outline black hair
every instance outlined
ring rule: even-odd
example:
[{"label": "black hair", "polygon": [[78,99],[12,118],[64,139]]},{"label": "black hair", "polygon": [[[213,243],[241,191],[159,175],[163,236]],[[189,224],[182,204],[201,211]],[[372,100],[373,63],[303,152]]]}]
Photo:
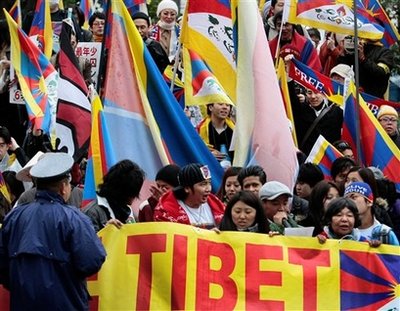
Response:
[{"label": "black hair", "polygon": [[335,188],[340,193],[338,186],[332,181],[322,180],[315,185],[312,190],[309,197],[309,216],[312,224],[315,228],[314,232],[319,233],[323,230],[323,220],[325,212],[324,209],[324,203],[327,195],[331,188]]},{"label": "black hair", "polygon": [[[216,103],[210,103],[206,105],[206,111],[208,116],[211,116],[211,112],[212,113],[210,109],[210,107],[214,105]],[[228,103],[229,111],[228,116],[229,116],[232,110],[231,104],[230,106]]]},{"label": "black hair", "polygon": [[2,126],[0,126],[0,137],[2,137],[3,138],[5,143],[8,144],[12,143],[11,142],[11,135],[9,131],[6,127]]},{"label": "black hair", "polygon": [[310,37],[313,36],[317,37],[320,41],[321,40],[321,36],[320,31],[316,28],[311,28],[307,30],[308,33]]},{"label": "black hair", "polygon": [[338,140],[333,143],[333,145],[338,151],[342,152],[346,150],[352,150],[352,149],[348,142],[344,140]]},{"label": "black hair", "polygon": [[283,19],[283,11],[281,11],[279,12],[275,14],[274,13],[273,19],[273,23],[276,28],[276,25],[279,19],[281,22]]},{"label": "black hair", "polygon": [[268,233],[267,226],[267,222],[266,217],[264,213],[263,207],[261,202],[257,195],[252,192],[248,191],[240,191],[236,193],[228,203],[224,213],[219,229],[222,231],[238,231],[236,226],[233,222],[232,217],[232,209],[235,204],[240,201],[248,205],[256,210],[256,215],[254,223],[252,225],[258,224],[258,228],[256,232],[261,233]]},{"label": "black hair", "polygon": [[325,214],[324,219],[325,224],[329,225],[330,226],[333,216],[334,216],[341,212],[344,208],[348,208],[353,214],[355,219],[354,228],[356,228],[360,226],[361,225],[361,221],[359,217],[359,213],[356,204],[350,199],[341,197],[341,198],[334,199],[333,201],[329,203],[327,210]]},{"label": "black hair", "polygon": [[16,172],[12,171],[4,171],[2,174],[5,181],[8,186],[9,190],[11,193],[9,194],[13,194],[15,198],[12,203],[13,206],[13,204],[20,196],[25,190],[22,182],[16,178]]},{"label": "black hair", "polygon": [[334,180],[336,177],[338,175],[345,170],[349,169],[354,166],[356,165],[355,161],[348,157],[338,157],[332,164],[331,169],[330,171],[332,179]]},{"label": "black hair", "polygon": [[83,26],[85,21],[85,17],[83,12],[78,5],[75,5],[73,8],[73,9],[76,14],[78,18],[79,26],[81,27]]},{"label": "black hair", "polygon": [[10,46],[10,39],[9,28],[6,20],[5,19],[1,19],[0,22],[0,49],[7,46]]},{"label": "black hair", "polygon": [[110,204],[110,200],[125,206],[126,205],[131,203],[132,199],[139,197],[140,191],[144,182],[145,174],[143,170],[135,163],[127,159],[119,162],[112,166],[103,179],[103,183],[99,186],[98,195],[106,198]]},{"label": "black hair", "polygon": [[[185,191],[184,187],[180,186],[177,187],[173,189],[173,193],[176,199],[179,200],[183,201],[187,198],[189,194]],[[194,189],[193,186],[189,186],[189,188],[193,190]]]},{"label": "black hair", "polygon": [[225,188],[226,181],[228,178],[229,177],[238,175],[242,168],[241,167],[237,167],[231,166],[233,167],[229,167],[224,173],[220,187],[216,194],[216,195],[222,202],[223,200],[224,202],[226,193]]},{"label": "black hair", "polygon": [[89,26],[92,28],[94,22],[96,18],[103,20],[107,19],[106,18],[106,15],[104,13],[100,12],[96,12],[98,11],[95,12],[90,16],[89,21]]},{"label": "black hair", "polygon": [[112,166],[103,179],[103,183],[99,186],[98,195],[106,198],[116,218],[122,222],[125,223],[128,218],[131,214],[131,209],[129,206],[132,202],[132,200],[139,197],[140,191],[144,182],[145,174],[143,170],[135,163],[127,159],[119,162]]},{"label": "black hair", "polygon": [[173,187],[177,187],[179,184],[178,176],[180,169],[180,167],[174,164],[170,164],[161,168],[157,173],[155,179],[156,181],[159,180],[163,181],[167,183]]},{"label": "black hair", "polygon": [[261,183],[261,184],[265,184],[267,180],[267,176],[264,170],[261,166],[257,165],[252,165],[241,169],[238,175],[238,181],[242,188],[243,188],[243,182],[245,178],[252,176],[258,176]]},{"label": "black hair", "polygon": [[390,207],[394,205],[398,197],[398,195],[396,191],[396,187],[394,182],[390,180],[385,178],[386,179],[380,179],[376,180],[377,187],[378,191],[380,197],[386,200],[389,206]]},{"label": "black hair", "polygon": [[307,184],[312,188],[320,181],[324,179],[324,177],[323,173],[321,169],[318,165],[311,163],[305,163],[300,166],[297,178],[297,182],[303,182]]},{"label": "black hair", "polygon": [[148,26],[150,26],[150,19],[148,15],[143,12],[137,11],[139,12],[136,12],[131,16],[132,20],[138,19],[142,19],[146,20]]}]

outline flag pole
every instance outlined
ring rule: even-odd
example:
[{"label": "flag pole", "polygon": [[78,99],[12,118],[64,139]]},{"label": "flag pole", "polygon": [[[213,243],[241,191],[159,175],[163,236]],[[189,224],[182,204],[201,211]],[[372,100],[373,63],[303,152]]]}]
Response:
[{"label": "flag pole", "polygon": [[170,91],[173,92],[175,81],[177,73],[177,71],[179,63],[179,56],[181,51],[182,45],[182,44],[183,43],[179,42],[178,48],[176,53],[174,65],[173,70],[173,75],[171,81],[170,87]]},{"label": "flag pole", "polygon": [[360,121],[359,92],[359,56],[358,45],[359,41],[358,38],[357,15],[357,1],[353,1],[354,28],[354,66],[356,94],[355,95],[356,107],[355,112],[356,116],[356,139],[357,161],[360,166],[362,164],[361,155],[361,144],[360,125]]},{"label": "flag pole", "polygon": [[101,50],[100,62],[99,71],[96,87],[96,92],[100,95],[98,96],[102,96],[101,91],[102,84],[104,83],[104,80],[102,79],[105,75],[107,60],[108,56],[107,54],[105,44],[106,46],[106,34],[110,27],[108,24],[108,18],[110,13],[111,15],[110,9],[111,11],[111,0],[108,0],[106,4],[105,23],[102,41]]},{"label": "flag pole", "polygon": [[22,14],[21,1],[19,0],[17,0],[17,5],[18,21],[18,26],[21,27],[22,27]]}]

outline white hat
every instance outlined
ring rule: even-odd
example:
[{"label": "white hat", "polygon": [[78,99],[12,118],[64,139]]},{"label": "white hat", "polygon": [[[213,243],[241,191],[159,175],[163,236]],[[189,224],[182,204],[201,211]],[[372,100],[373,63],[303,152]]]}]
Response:
[{"label": "white hat", "polygon": [[382,116],[386,115],[390,115],[395,117],[397,118],[399,117],[398,113],[395,108],[392,107],[387,105],[382,105],[379,110],[377,116],[378,121]]},{"label": "white hat", "polygon": [[352,80],[354,80],[354,73],[352,69],[349,65],[343,64],[339,64],[337,65],[331,69],[330,74],[331,77],[334,74],[336,74],[345,79],[348,78]]},{"label": "white hat", "polygon": [[46,179],[59,180],[65,177],[70,171],[72,167],[74,162],[73,158],[69,155],[65,153],[47,153],[31,168],[30,173],[32,177],[40,179]]},{"label": "white hat", "polygon": [[289,196],[287,197],[291,197],[293,196],[289,188],[285,185],[277,181],[271,181],[266,183],[262,186],[262,187],[259,192],[259,196],[261,200],[267,199],[268,200],[273,200],[284,194]]},{"label": "white hat", "polygon": [[162,11],[166,9],[169,9],[174,10],[178,15],[178,7],[176,3],[174,1],[170,0],[163,0],[158,4],[157,9],[156,13],[158,17]]},{"label": "white hat", "polygon": [[39,161],[44,154],[44,153],[40,151],[36,153],[34,157],[32,157],[26,165],[17,173],[16,178],[21,181],[24,182],[31,182],[32,180],[30,173],[31,168]]}]

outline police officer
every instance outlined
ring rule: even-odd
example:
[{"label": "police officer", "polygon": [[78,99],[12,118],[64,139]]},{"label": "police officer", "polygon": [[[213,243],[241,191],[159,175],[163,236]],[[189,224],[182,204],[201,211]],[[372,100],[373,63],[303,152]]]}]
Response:
[{"label": "police officer", "polygon": [[90,222],[89,218],[74,207],[70,206],[65,203],[71,192],[70,182],[71,178],[70,171],[73,164],[72,156],[62,153],[46,153],[39,162],[32,167],[30,173],[37,183],[37,190],[35,201],[30,203],[19,205],[6,217],[3,227],[0,232],[0,281],[10,292],[10,300],[11,310],[83,310],[88,309],[88,295],[85,278],[99,271],[105,259],[105,251]]}]

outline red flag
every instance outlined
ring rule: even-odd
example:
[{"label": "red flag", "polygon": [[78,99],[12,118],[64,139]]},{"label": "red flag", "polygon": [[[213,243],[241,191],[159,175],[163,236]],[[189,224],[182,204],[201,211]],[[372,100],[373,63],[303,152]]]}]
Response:
[{"label": "red flag", "polygon": [[60,72],[59,89],[58,93],[59,95],[57,115],[57,135],[60,139],[61,143],[59,148],[67,147],[68,153],[74,157],[75,161],[79,160],[88,150],[91,127],[91,109],[90,102],[87,96],[88,90],[83,77],[79,69],[78,60],[74,53],[73,49],[70,43],[69,34],[71,30],[71,26],[64,21],[60,37],[60,45],[59,62]]}]

